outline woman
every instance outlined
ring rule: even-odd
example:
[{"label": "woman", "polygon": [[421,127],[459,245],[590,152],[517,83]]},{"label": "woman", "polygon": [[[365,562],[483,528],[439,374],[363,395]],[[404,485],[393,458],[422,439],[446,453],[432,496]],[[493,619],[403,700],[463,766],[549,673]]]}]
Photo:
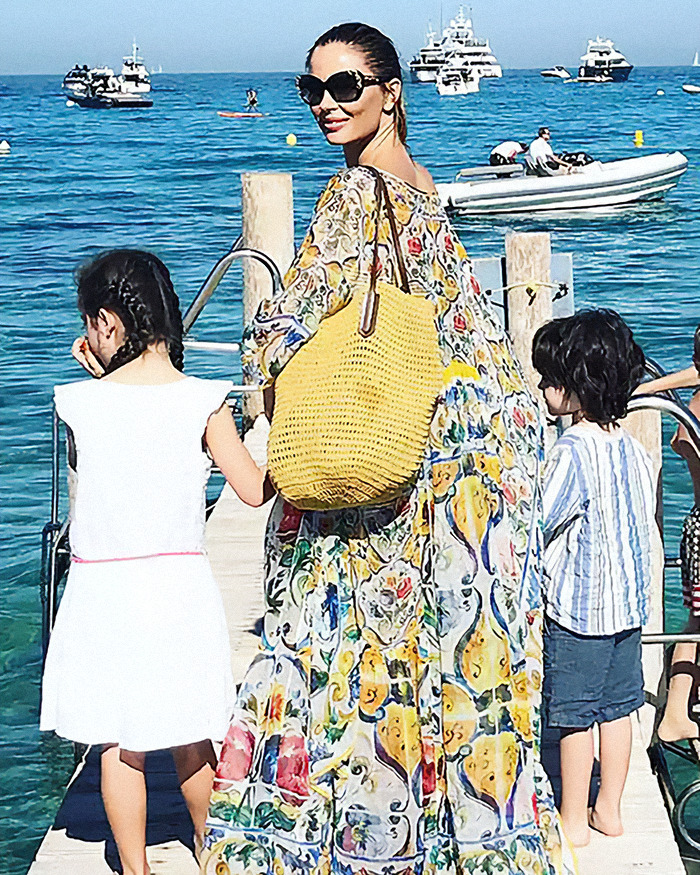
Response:
[{"label": "woman", "polygon": [[[479,295],[464,252],[447,221],[428,172],[413,162],[405,146],[406,127],[399,61],[391,41],[366,24],[344,24],[330,30],[315,42],[297,86],[330,144],[342,145],[348,167],[332,178],[317,205],[313,221],[277,299],[263,304],[246,336],[247,370],[266,388],[325,318],[348,303],[356,277],[367,275],[372,264],[377,199],[372,165],[387,182],[412,292],[434,301],[444,377],[421,473],[407,495],[389,505],[328,512],[300,512],[278,498],[268,526],[265,630],[262,648],[244,680],[212,794],[203,862],[206,872],[346,873],[490,872],[573,873],[538,752],[541,652],[538,601],[540,508],[536,485],[543,438],[538,413],[503,333]],[[396,274],[396,256],[383,223],[378,268],[386,279]]]}]

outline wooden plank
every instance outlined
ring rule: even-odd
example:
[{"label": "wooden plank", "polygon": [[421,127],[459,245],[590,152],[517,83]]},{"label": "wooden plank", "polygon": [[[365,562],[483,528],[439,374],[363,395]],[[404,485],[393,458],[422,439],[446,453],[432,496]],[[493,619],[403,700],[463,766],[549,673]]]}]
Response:
[{"label": "wooden plank", "polygon": [[625,831],[622,837],[611,838],[593,831],[591,842],[587,847],[578,849],[579,875],[672,875],[685,875],[685,870],[656,778],[652,773],[646,750],[653,717],[651,706],[644,706],[633,719],[633,743],[630,770],[622,800],[622,818]]}]

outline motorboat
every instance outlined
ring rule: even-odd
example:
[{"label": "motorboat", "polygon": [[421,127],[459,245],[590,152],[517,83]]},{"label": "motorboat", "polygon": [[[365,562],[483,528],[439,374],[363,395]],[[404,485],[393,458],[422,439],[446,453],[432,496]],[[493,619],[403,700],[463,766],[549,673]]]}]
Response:
[{"label": "motorboat", "polygon": [[571,78],[571,75],[567,69],[559,64],[550,68],[541,71],[540,75],[546,78],[567,79]]},{"label": "motorboat", "polygon": [[696,85],[691,83],[686,83],[681,86],[683,91],[689,94],[700,94],[700,85]]},{"label": "motorboat", "polygon": [[121,90],[128,93],[133,93],[142,94],[150,92],[151,85],[148,71],[142,59],[138,57],[138,46],[133,41],[131,55],[123,57],[123,64],[120,75]]},{"label": "motorboat", "polygon": [[83,108],[96,109],[131,108],[148,108],[153,106],[153,100],[140,94],[130,93],[117,90],[104,90],[84,95],[73,94],[68,98],[67,103],[77,105]]},{"label": "motorboat", "polygon": [[87,84],[90,78],[90,71],[87,65],[81,65],[76,64],[64,77],[62,83],[62,89],[68,92],[85,93]]},{"label": "motorboat", "polygon": [[409,63],[409,68],[412,82],[436,82],[438,71],[445,61],[445,55],[441,40],[436,40],[436,35],[429,23],[426,35],[426,43]]},{"label": "motorboat", "polygon": [[603,39],[599,36],[594,40],[588,40],[586,53],[581,58],[581,64],[578,71],[578,81],[589,81],[593,82],[606,81],[613,81],[618,82],[627,80],[633,66],[622,53],[615,49],[613,41],[609,39]]},{"label": "motorboat", "polygon": [[460,170],[454,182],[437,185],[441,202],[448,213],[466,215],[534,212],[539,211],[592,209],[618,207],[659,198],[676,185],[687,168],[688,160],[683,154],[677,151],[672,153],[661,153],[605,162],[595,160],[571,173],[548,176],[527,175],[525,165],[515,164],[498,167],[477,167]]},{"label": "motorboat", "polygon": [[449,60],[437,73],[436,90],[440,96],[456,96],[479,92],[479,75],[470,67]]},{"label": "motorboat", "polygon": [[77,65],[65,75],[62,84],[62,89],[70,96],[76,95],[85,96],[93,90],[110,87],[116,88],[118,84],[113,69],[105,66],[89,68],[85,65]]},{"label": "motorboat", "polygon": [[488,41],[475,37],[472,20],[464,15],[463,7],[460,7],[458,14],[443,31],[441,36],[438,40],[434,31],[429,28],[426,43],[409,63],[411,78],[413,82],[436,82],[439,70],[449,61],[471,68],[481,78],[502,77],[502,69],[491,49]]}]

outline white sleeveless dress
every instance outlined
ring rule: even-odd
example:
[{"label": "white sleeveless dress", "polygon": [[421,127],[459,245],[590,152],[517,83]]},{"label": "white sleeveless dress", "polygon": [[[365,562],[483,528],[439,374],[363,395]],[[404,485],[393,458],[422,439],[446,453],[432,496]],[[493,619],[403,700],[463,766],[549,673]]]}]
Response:
[{"label": "white sleeveless dress", "polygon": [[57,413],[74,433],[77,452],[77,488],[70,529],[71,567],[48,650],[43,681],[40,728],[84,744],[115,743],[134,752],[160,749],[208,739],[223,740],[228,727],[234,696],[228,635],[221,596],[211,572],[204,545],[205,491],[211,465],[201,443],[209,416],[222,405],[233,384],[188,377],[170,384],[149,386],[121,384],[104,380],[89,380],[55,387]]}]

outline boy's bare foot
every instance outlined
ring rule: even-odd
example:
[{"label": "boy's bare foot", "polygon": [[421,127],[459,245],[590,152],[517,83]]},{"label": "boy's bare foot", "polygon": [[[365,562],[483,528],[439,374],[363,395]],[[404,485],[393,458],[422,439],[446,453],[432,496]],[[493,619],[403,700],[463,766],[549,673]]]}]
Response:
[{"label": "boy's bare foot", "polygon": [[665,715],[658,727],[657,734],[659,738],[662,742],[670,742],[688,739],[696,739],[700,737],[700,729],[696,723],[688,717],[682,718],[676,718],[669,715]]},{"label": "boy's bare foot", "polygon": [[597,806],[589,811],[588,821],[591,828],[609,837],[618,837],[622,835],[624,831],[619,812],[608,812],[599,810]]},{"label": "boy's bare foot", "polygon": [[584,847],[589,844],[591,836],[591,832],[589,827],[586,823],[574,825],[567,824],[562,817],[562,825],[566,836],[574,847]]}]

